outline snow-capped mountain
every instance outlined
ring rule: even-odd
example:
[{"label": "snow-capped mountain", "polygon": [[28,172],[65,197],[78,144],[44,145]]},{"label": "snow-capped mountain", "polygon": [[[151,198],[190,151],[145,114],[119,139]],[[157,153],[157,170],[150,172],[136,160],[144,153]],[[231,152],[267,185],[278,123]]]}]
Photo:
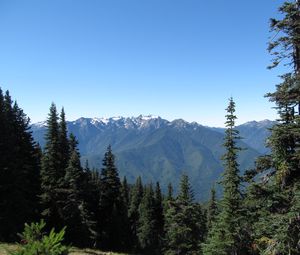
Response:
[{"label": "snow-capped mountain", "polygon": [[[88,159],[92,167],[101,168],[102,158],[109,143],[117,157],[117,164],[121,176],[126,175],[130,182],[134,182],[135,178],[140,175],[146,181],[160,181],[164,189],[170,181],[176,187],[181,174],[185,172],[189,174],[195,190],[196,197],[200,199],[207,199],[211,185],[219,178],[223,168],[220,158],[224,152],[223,145],[224,129],[217,129],[203,126],[195,122],[190,123],[181,119],[170,121],[154,115],[142,115],[135,117],[88,118],[80,118],[74,121],[67,122],[68,131],[73,133],[79,141],[79,147],[83,160]],[[252,166],[256,157],[260,155],[264,147],[264,140],[269,133],[267,129],[272,123],[267,121],[246,123],[238,127],[244,139],[240,145],[248,150],[241,152],[240,156],[241,172]],[[32,125],[33,136],[43,147],[46,128],[46,122],[40,122]]]}]

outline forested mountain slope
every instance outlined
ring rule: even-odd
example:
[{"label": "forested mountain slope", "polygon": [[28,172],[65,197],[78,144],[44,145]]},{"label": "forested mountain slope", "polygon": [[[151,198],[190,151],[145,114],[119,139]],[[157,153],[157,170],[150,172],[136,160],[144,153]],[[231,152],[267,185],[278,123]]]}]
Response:
[{"label": "forested mountain slope", "polygon": [[[169,181],[175,185],[175,191],[181,175],[184,171],[190,176],[195,192],[196,197],[200,199],[206,199],[208,195],[211,184],[218,180],[223,170],[220,158],[224,152],[223,145],[223,130],[203,126],[196,123],[189,123],[181,119],[170,122],[157,116],[141,116],[129,118],[117,117],[107,119],[93,118],[81,118],[75,121],[67,123],[68,129],[78,138],[80,151],[83,156],[82,161],[88,160],[91,167],[100,168],[105,150],[110,143],[117,157],[117,163],[121,176],[126,175],[129,182],[133,182],[139,174],[147,182],[160,181],[165,191]],[[255,159],[261,152],[265,151],[263,144],[268,133],[267,129],[272,122],[265,121],[261,122],[249,122],[238,127],[244,139],[240,146],[247,149],[240,154],[241,171],[252,166]],[[44,145],[45,123],[41,122],[32,125],[33,136],[42,146]]]}]

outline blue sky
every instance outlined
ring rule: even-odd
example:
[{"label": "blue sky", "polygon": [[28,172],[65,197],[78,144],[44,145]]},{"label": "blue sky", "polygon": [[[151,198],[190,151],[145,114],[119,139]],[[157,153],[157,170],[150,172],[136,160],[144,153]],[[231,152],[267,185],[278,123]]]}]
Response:
[{"label": "blue sky", "polygon": [[282,70],[267,70],[266,66],[270,63],[271,57],[266,50],[269,33],[269,18],[277,16],[277,8],[283,1],[269,0],[254,0],[250,1],[230,0],[203,1],[198,0],[20,0],[0,0],[0,85],[4,91],[8,89],[33,122],[45,120],[52,100],[60,108],[64,105],[69,121],[81,117],[136,116],[140,114],[154,114],[170,120],[180,118],[212,126],[223,126],[227,99],[232,95],[237,104],[238,123],[254,120],[271,119],[276,118],[275,110],[263,95],[273,90],[279,81],[277,77]]}]

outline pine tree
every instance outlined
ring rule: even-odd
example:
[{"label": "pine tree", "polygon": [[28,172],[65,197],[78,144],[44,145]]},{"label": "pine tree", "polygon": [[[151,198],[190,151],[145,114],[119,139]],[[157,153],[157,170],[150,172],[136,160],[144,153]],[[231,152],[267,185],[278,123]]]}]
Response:
[{"label": "pine tree", "polygon": [[59,138],[60,154],[60,158],[61,166],[60,167],[62,176],[63,176],[65,171],[68,166],[68,164],[70,156],[70,149],[68,136],[67,131],[67,126],[65,118],[65,113],[64,108],[62,108],[60,116],[59,129]]},{"label": "pine tree", "polygon": [[7,90],[5,97],[1,89],[0,90],[0,169],[0,241],[15,241],[17,237],[16,234],[21,231],[25,222],[28,221],[36,220],[39,212],[38,199],[40,188],[38,151],[37,150],[29,129],[29,118],[25,115],[23,111],[11,98]]},{"label": "pine tree", "polygon": [[176,200],[170,203],[169,207],[166,212],[165,217],[166,224],[165,225],[165,254],[183,255],[184,254],[197,254],[199,250],[199,244],[203,239],[205,231],[204,226],[205,222],[202,211],[201,207],[194,202],[194,195],[189,183],[188,176],[183,174],[180,185],[180,191],[178,196]]},{"label": "pine tree", "polygon": [[141,201],[143,197],[143,186],[142,181],[140,176],[139,176],[136,181],[135,185],[132,187],[130,197],[131,197],[130,202],[129,211],[128,209],[128,214],[130,225],[131,239],[132,241],[130,246],[132,247],[134,251],[137,251],[138,247],[138,243],[137,232],[139,217],[140,217],[139,212],[139,208]]},{"label": "pine tree", "polygon": [[218,211],[216,200],[216,194],[215,187],[212,187],[211,192],[211,197],[208,205],[207,216],[207,227],[208,231],[210,228],[211,230],[212,224],[216,219],[216,218]]},{"label": "pine tree", "polygon": [[101,216],[100,213],[100,208],[99,204],[100,198],[101,184],[100,175],[98,171],[96,170],[90,170],[90,169],[87,164],[84,171],[84,177],[83,198],[85,205],[90,217],[90,221],[94,223],[96,231],[94,232],[92,247],[100,247],[99,240],[101,227],[100,222],[99,220]]},{"label": "pine tree", "polygon": [[[279,117],[278,124],[271,129],[272,133],[269,140],[268,145],[272,151],[272,155],[267,159],[272,159],[269,164],[275,169],[276,182],[283,187],[293,185],[294,181],[299,180],[300,176],[300,154],[299,150],[300,142],[300,57],[300,26],[299,22],[300,16],[300,2],[297,0],[295,1],[288,1],[283,3],[279,10],[283,15],[282,20],[271,19],[271,31],[275,32],[274,40],[269,43],[269,50],[275,57],[270,68],[274,68],[282,62],[294,66],[291,71],[281,76],[282,83],[276,86],[276,92],[265,95],[273,102],[275,102]],[[280,35],[277,39],[275,35]]]},{"label": "pine tree", "polygon": [[132,245],[131,247],[132,242],[131,235],[131,229],[130,222],[128,216],[129,207],[130,203],[130,187],[128,183],[127,184],[127,179],[125,175],[123,178],[121,189],[121,190],[123,201],[124,208],[126,216],[126,221],[122,224],[125,231],[123,232],[126,232],[124,238],[124,243],[126,243],[126,251],[131,251],[132,249]]},{"label": "pine tree", "polygon": [[194,200],[194,193],[190,185],[188,176],[185,174],[183,174],[181,179],[180,186],[180,192],[178,195],[177,200],[184,204],[191,204]]},{"label": "pine tree", "polygon": [[226,121],[225,123],[227,128],[225,132],[224,146],[226,151],[223,157],[225,170],[221,184],[223,185],[223,197],[221,204],[222,209],[215,222],[212,223],[212,227],[209,232],[207,240],[203,247],[204,255],[217,255],[242,254],[242,241],[240,237],[241,227],[241,200],[240,185],[241,179],[239,175],[239,166],[237,162],[238,153],[241,149],[237,145],[237,140],[240,139],[238,130],[235,129],[235,121],[237,117],[234,115],[235,111],[235,103],[231,97],[227,109]]},{"label": "pine tree", "polygon": [[172,199],[173,201],[173,187],[171,183],[169,183],[168,186],[167,200],[171,201]]},{"label": "pine tree", "polygon": [[62,209],[59,202],[61,198],[61,188],[63,184],[64,180],[64,173],[61,168],[60,140],[60,136],[58,120],[58,116],[55,104],[51,103],[50,112],[47,121],[47,132],[45,137],[46,143],[44,151],[42,160],[41,179],[41,186],[42,190],[41,201],[43,210],[42,215],[46,220],[50,228],[54,227],[57,229],[63,228],[63,218]]},{"label": "pine tree", "polygon": [[156,185],[154,197],[154,216],[156,225],[155,229],[156,227],[158,238],[158,250],[161,251],[163,245],[164,233],[164,223],[163,204],[163,199],[161,191],[159,182],[157,182]]},{"label": "pine tree", "polygon": [[112,152],[111,146],[108,146],[107,150],[104,156],[103,163],[103,167],[101,171],[101,189],[99,206],[100,206],[99,220],[101,228],[100,239],[100,244],[103,249],[108,250],[126,250],[126,244],[125,242],[128,234],[127,230],[128,222],[126,210],[121,190],[121,185],[117,169],[115,165],[115,157]]},{"label": "pine tree", "polygon": [[163,202],[163,213],[165,219],[165,216],[171,205],[174,200],[173,193],[173,188],[171,183],[169,183],[167,189],[167,194],[164,199]]},{"label": "pine tree", "polygon": [[155,212],[155,199],[152,184],[150,184],[146,189],[143,197],[141,202],[139,206],[139,218],[138,225],[137,234],[139,245],[139,247],[144,254],[159,254],[159,233],[157,228],[157,224]]},{"label": "pine tree", "polygon": [[[300,223],[298,214],[294,210],[298,196],[297,188],[300,182],[300,151],[299,149],[300,141],[300,55],[300,1],[286,1],[280,6],[279,11],[282,15],[281,20],[271,19],[271,30],[276,33],[269,45],[269,52],[274,55],[274,60],[270,68],[274,68],[281,63],[286,64],[292,67],[289,72],[281,75],[282,82],[276,86],[276,91],[266,95],[271,101],[275,103],[279,116],[278,123],[271,128],[271,133],[267,144],[271,150],[270,154],[259,158],[256,163],[256,168],[252,177],[251,184],[247,192],[247,201],[248,208],[251,213],[253,225],[253,241],[255,246],[257,246],[261,254],[268,252],[275,254],[299,254],[299,235]],[[254,182],[255,173],[264,177],[258,183]],[[253,221],[255,216],[259,216],[259,220]],[[255,206],[252,204],[257,201]]]},{"label": "pine tree", "polygon": [[81,166],[80,159],[80,155],[77,148],[78,143],[76,139],[73,135],[70,135],[70,150],[71,154],[66,171],[66,174],[64,180],[64,188],[63,192],[65,196],[65,201],[63,201],[63,217],[64,223],[67,228],[66,233],[66,241],[75,245],[79,247],[85,247],[89,246],[93,243],[96,236],[95,229],[95,222],[92,220],[83,197],[85,191],[83,190],[84,186],[83,170]]},{"label": "pine tree", "polygon": [[127,182],[126,176],[124,176],[122,183],[122,195],[124,200],[124,204],[126,208],[127,216],[128,214],[128,210],[130,202],[129,197],[130,190],[129,186]]}]

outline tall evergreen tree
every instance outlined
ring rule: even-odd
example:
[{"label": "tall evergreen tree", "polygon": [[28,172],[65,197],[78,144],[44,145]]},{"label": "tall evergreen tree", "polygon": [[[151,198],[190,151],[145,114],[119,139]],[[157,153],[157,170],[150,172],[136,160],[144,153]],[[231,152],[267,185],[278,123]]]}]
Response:
[{"label": "tall evergreen tree", "polygon": [[171,201],[173,198],[173,187],[171,183],[168,184],[168,185],[167,200]]},{"label": "tall evergreen tree", "polygon": [[52,103],[50,108],[50,112],[47,121],[47,132],[45,136],[46,145],[45,146],[42,160],[41,179],[41,187],[42,191],[41,200],[43,210],[42,212],[42,216],[45,217],[49,227],[55,227],[60,230],[63,226],[62,211],[59,201],[61,197],[61,188],[63,184],[64,180],[64,173],[61,168],[60,140],[60,136],[58,120],[58,116],[56,107],[54,103]]},{"label": "tall evergreen tree", "polygon": [[238,130],[235,129],[235,121],[237,117],[234,115],[235,111],[235,103],[231,97],[227,109],[226,121],[225,123],[227,128],[225,132],[224,146],[226,151],[223,157],[225,170],[223,176],[222,183],[224,192],[223,193],[223,198],[221,202],[222,210],[218,216],[216,222],[212,224],[212,227],[208,235],[208,239],[203,249],[205,255],[230,255],[243,254],[241,242],[242,243],[240,232],[241,232],[241,198],[240,185],[241,179],[239,175],[239,166],[237,162],[238,151],[242,150],[237,145],[237,140],[240,139]]},{"label": "tall evergreen tree", "polygon": [[67,131],[67,126],[65,118],[65,113],[64,108],[62,108],[60,116],[59,127],[59,138],[60,154],[60,158],[61,166],[60,167],[62,176],[63,176],[65,171],[68,166],[68,164],[70,156],[70,149],[68,136]]},{"label": "tall evergreen tree", "polygon": [[166,213],[170,207],[173,201],[174,201],[173,194],[173,188],[171,183],[169,183],[167,189],[167,194],[164,199],[163,202],[163,211],[164,219],[166,214]]},{"label": "tall evergreen tree", "polygon": [[166,212],[165,217],[166,224],[165,225],[165,254],[175,255],[192,254],[197,254],[199,251],[199,244],[203,239],[205,230],[204,229],[203,222],[205,225],[201,208],[194,202],[194,195],[189,183],[188,176],[183,174],[180,185],[180,192],[177,198],[173,203],[171,200],[169,207]]},{"label": "tall evergreen tree", "polygon": [[136,251],[138,248],[138,244],[137,231],[140,214],[139,216],[139,207],[143,197],[143,193],[144,193],[142,181],[140,176],[139,176],[136,181],[135,185],[132,187],[130,197],[131,197],[130,202],[129,211],[128,209],[128,214],[130,225],[130,229],[132,242],[130,246]]},{"label": "tall evergreen tree", "polygon": [[[270,136],[267,144],[271,150],[271,154],[258,158],[256,165],[255,173],[263,176],[262,180],[257,183],[252,181],[247,193],[248,208],[253,218],[259,216],[258,220],[254,221],[253,231],[254,235],[253,240],[254,244],[258,247],[260,254],[264,254],[268,252],[275,254],[287,254],[291,255],[300,253],[299,244],[299,231],[300,227],[299,214],[293,210],[297,208],[298,188],[300,180],[300,78],[300,0],[294,1],[286,1],[280,7],[281,19],[271,19],[271,29],[275,34],[272,41],[269,44],[269,50],[274,56],[274,60],[270,68],[273,68],[282,63],[286,64],[292,67],[289,72],[281,75],[282,82],[276,86],[276,91],[267,95],[271,101],[275,103],[279,116],[277,124],[272,127]],[[253,206],[253,201],[257,201],[255,206]]]},{"label": "tall evergreen tree", "polygon": [[282,36],[269,43],[269,50],[275,57],[271,68],[275,67],[281,62],[286,62],[294,67],[291,71],[281,76],[283,82],[276,86],[276,92],[267,94],[271,102],[275,102],[279,116],[279,123],[272,128],[272,132],[268,144],[272,151],[272,166],[275,170],[276,180],[282,187],[291,185],[300,178],[300,154],[299,150],[300,142],[300,26],[299,22],[300,18],[300,2],[297,0],[295,1],[288,1],[283,3],[279,10],[283,15],[282,20],[271,19],[271,29]]},{"label": "tall evergreen tree", "polygon": [[107,150],[104,156],[103,163],[103,167],[101,171],[101,184],[100,203],[99,201],[100,209],[100,217],[99,219],[101,228],[100,239],[100,244],[104,250],[126,250],[126,244],[125,242],[128,234],[127,229],[127,222],[128,222],[126,210],[121,190],[121,184],[116,166],[115,165],[115,157],[112,152],[111,146],[108,146]]},{"label": "tall evergreen tree", "polygon": [[159,247],[159,233],[157,227],[157,222],[155,213],[155,201],[154,192],[151,183],[146,189],[143,197],[141,202],[139,206],[139,222],[137,231],[137,235],[139,243],[139,247],[144,254],[160,254]]},{"label": "tall evergreen tree", "polygon": [[212,224],[216,219],[217,212],[218,210],[216,200],[216,194],[215,187],[212,187],[211,192],[211,197],[208,205],[207,216],[207,227],[208,231],[210,228],[211,230]]},{"label": "tall evergreen tree", "polygon": [[38,151],[29,130],[29,118],[25,115],[23,111],[11,98],[7,90],[5,96],[0,88],[0,179],[0,241],[15,241],[17,237],[16,234],[21,231],[25,222],[35,220],[38,216],[39,211],[38,198],[40,188],[39,171],[39,164]]},{"label": "tall evergreen tree", "polygon": [[84,170],[84,176],[83,199],[90,217],[90,221],[95,223],[95,225],[96,231],[95,231],[93,239],[95,239],[91,246],[94,247],[100,247],[99,241],[99,237],[101,228],[100,221],[99,219],[101,218],[100,211],[99,200],[100,202],[101,183],[99,171],[95,170],[90,170],[88,166],[89,165],[87,165]]},{"label": "tall evergreen tree", "polygon": [[157,182],[156,185],[154,197],[154,214],[156,226],[156,229],[158,237],[158,250],[161,251],[163,245],[164,231],[164,223],[163,204],[163,200],[162,193],[161,191],[159,182]]},{"label": "tall evergreen tree", "polygon": [[125,204],[127,215],[128,213],[128,212],[130,201],[129,195],[130,191],[129,185],[128,185],[126,176],[124,176],[122,183],[122,194],[124,201],[124,206]]},{"label": "tall evergreen tree", "polygon": [[95,229],[95,222],[92,220],[84,200],[84,185],[83,170],[81,166],[80,159],[80,155],[77,148],[77,142],[75,137],[72,134],[70,137],[70,150],[71,154],[66,171],[64,182],[64,194],[65,199],[63,202],[63,217],[64,223],[67,227],[66,232],[66,241],[80,247],[85,247],[90,246],[94,241],[96,236]]}]

